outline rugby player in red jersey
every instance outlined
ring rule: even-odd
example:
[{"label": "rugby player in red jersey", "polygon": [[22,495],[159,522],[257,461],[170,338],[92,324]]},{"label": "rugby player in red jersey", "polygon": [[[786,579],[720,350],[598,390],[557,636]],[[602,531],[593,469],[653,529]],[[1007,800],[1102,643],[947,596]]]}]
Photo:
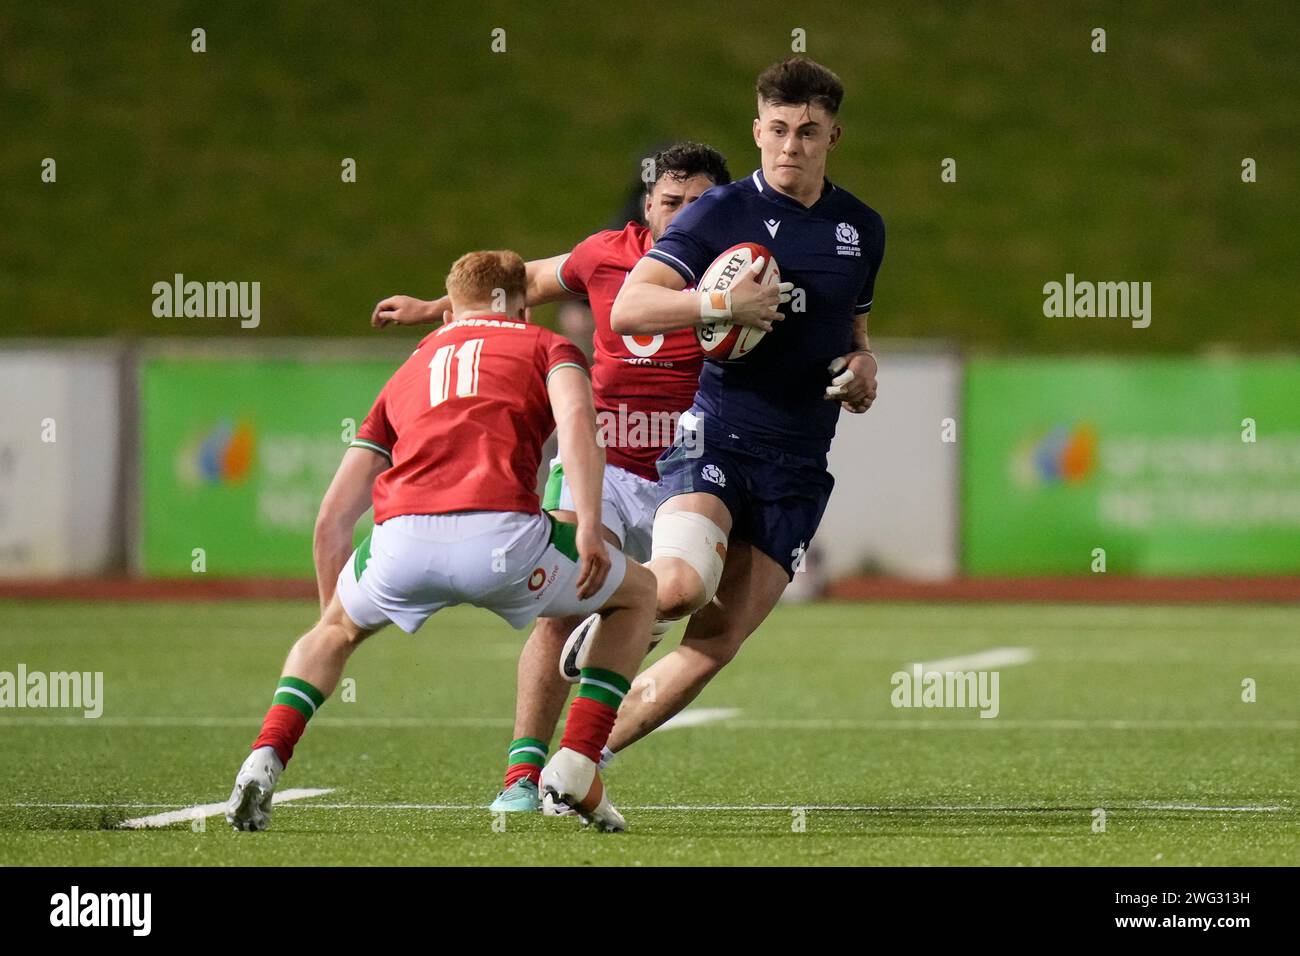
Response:
[{"label": "rugby player in red jersey", "polygon": [[[586,660],[559,749],[539,775],[544,798],[553,810],[573,810],[601,829],[622,830],[625,822],[606,797],[597,766],[622,698],[642,658],[654,616],[654,576],[601,537],[601,492],[605,463],[597,438],[585,356],[557,333],[526,323],[524,262],[512,252],[476,252],[458,259],[447,278],[451,309],[448,323],[426,337],[385,385],[344,458],[323,500],[313,543],[323,610],[319,622],[294,644],[252,752],[239,771],[225,816],[237,830],[262,830],[269,824],[274,788],[309,720],[336,687],[347,659],[362,640],[390,623],[411,634],[439,609],[463,603],[491,610],[518,628],[543,614],[562,617],[599,612],[605,623]],[[567,466],[576,526],[543,513],[534,486],[543,443],[554,429]],[[353,528],[373,502],[375,528],[354,552],[351,547]]]},{"label": "rugby player in red jersey", "polygon": [[[628,273],[669,227],[675,217],[712,187],[731,181],[724,157],[707,145],[685,142],[661,150],[653,159],[653,176],[644,200],[645,225],[630,221],[623,229],[599,231],[578,244],[570,253],[528,262],[528,305],[587,297],[595,320],[593,382],[599,434],[609,459],[604,478],[602,516],[606,537],[637,562],[650,560],[651,533],[658,497],[656,459],[672,442],[678,415],[692,404],[703,360],[692,328],[684,328],[663,334],[623,335],[612,330],[609,313]],[[540,618],[521,654],[518,671],[514,738],[509,747],[504,785],[492,806],[492,810],[525,811],[539,808],[538,778],[569,689],[556,666],[567,638],[583,617],[551,617]],[[379,301],[371,318],[374,325],[438,322],[449,305],[446,298],[425,301],[401,295]],[[572,521],[574,504],[568,464],[562,451],[553,464],[542,507],[561,520]],[[756,282],[749,280],[732,291],[735,303],[761,294]],[[569,667],[568,681],[576,675],[575,661],[560,661]],[[657,638],[668,626],[656,624]]]}]

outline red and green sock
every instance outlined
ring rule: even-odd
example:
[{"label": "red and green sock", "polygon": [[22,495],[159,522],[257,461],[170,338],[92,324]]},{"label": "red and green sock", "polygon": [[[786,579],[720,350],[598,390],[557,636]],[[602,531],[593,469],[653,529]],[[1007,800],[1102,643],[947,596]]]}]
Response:
[{"label": "red and green sock", "polygon": [[599,762],[602,750],[607,742],[614,725],[619,707],[630,686],[630,681],[618,673],[598,668],[582,668],[577,695],[570,706],[561,746],[577,751],[595,762]]},{"label": "red and green sock", "polygon": [[271,706],[264,719],[261,731],[253,745],[254,750],[264,746],[272,746],[282,764],[287,765],[297,743],[305,730],[308,721],[325,701],[325,695],[305,680],[285,675],[280,680]]},{"label": "red and green sock", "polygon": [[545,763],[548,752],[548,743],[536,738],[522,737],[512,741],[509,748],[507,770],[505,775],[503,789],[508,789],[521,779],[530,779],[536,784],[540,782],[540,773]]}]

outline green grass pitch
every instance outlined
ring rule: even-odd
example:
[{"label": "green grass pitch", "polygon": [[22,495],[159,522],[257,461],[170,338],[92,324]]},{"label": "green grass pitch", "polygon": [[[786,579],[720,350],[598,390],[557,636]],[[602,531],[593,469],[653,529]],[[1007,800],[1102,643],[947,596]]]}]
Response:
[{"label": "green grass pitch", "polygon": [[[53,710],[0,710],[0,864],[80,865],[399,864],[875,864],[1294,865],[1299,863],[1300,608],[847,605],[782,606],[693,706],[737,711],[728,718],[658,732],[622,754],[605,778],[631,829],[621,836],[583,832],[575,820],[509,816],[502,831],[484,807],[497,790],[513,707],[514,660],[524,637],[485,612],[461,608],[439,614],[413,639],[392,629],[374,638],[353,657],[356,702],[332,699],[312,723],[280,787],[332,788],[329,793],[280,805],[266,834],[234,834],[219,817],[141,831],[121,828],[126,819],[224,800],[273,690],[283,654],[312,618],[313,607],[301,603],[71,604],[1,602],[0,671],[103,671],[105,711],[98,721]],[[907,666],[999,647],[1028,648],[1032,659],[1000,670],[1000,715],[983,720],[972,710],[894,709],[889,676]],[[1245,678],[1256,681],[1257,701],[1241,700]],[[1106,810],[1105,832],[1093,832],[1096,808]]]}]

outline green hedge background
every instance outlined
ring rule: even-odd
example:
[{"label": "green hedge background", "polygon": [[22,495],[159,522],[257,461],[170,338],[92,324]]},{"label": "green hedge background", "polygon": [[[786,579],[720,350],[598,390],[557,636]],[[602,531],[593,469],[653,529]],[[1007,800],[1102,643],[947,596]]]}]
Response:
[{"label": "green hedge background", "polygon": [[[1299,314],[1297,146],[1300,142],[1300,5],[1173,2],[874,4],[838,2],[746,4],[303,3],[8,4],[0,15],[0,335],[364,335],[371,304],[386,292],[436,293],[452,259],[470,248],[511,246],[526,256],[554,255],[608,221],[624,200],[642,154],[660,140],[694,137],[724,149],[737,176],[758,164],[749,132],[756,72],[790,52],[792,29],[806,30],[807,50],[845,80],[844,139],[829,173],[883,214],[890,234],[872,322],[875,335],[941,338],[978,349],[1037,352],[1188,352],[1216,342],[1258,351],[1295,347]],[[181,272],[189,279],[262,282],[262,328],[247,332],[231,320],[154,318],[151,285]],[[1079,279],[1152,281],[1152,327],[1134,331],[1125,320],[1044,318],[1042,285],[1073,272]],[[940,183],[942,158],[956,158],[958,182]],[[57,159],[57,184],[41,183],[42,158]],[[1241,182],[1242,158],[1258,161],[1258,183]],[[1107,53],[1090,52],[1092,28],[1106,28]],[[357,160],[357,183],[340,182],[343,157]],[[206,29],[207,53],[190,52],[194,27]],[[506,53],[491,52],[491,31],[506,30]]]}]

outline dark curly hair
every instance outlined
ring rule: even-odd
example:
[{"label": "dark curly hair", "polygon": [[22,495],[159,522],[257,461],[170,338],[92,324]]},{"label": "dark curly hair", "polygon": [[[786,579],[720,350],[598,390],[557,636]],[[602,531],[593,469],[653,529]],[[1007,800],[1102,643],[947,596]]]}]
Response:
[{"label": "dark curly hair", "polygon": [[666,175],[677,181],[684,181],[696,175],[705,175],[716,185],[728,184],[731,180],[726,161],[722,154],[711,146],[695,142],[684,141],[675,143],[657,152],[653,158],[653,179],[646,184],[647,191],[652,191],[655,185]]}]

